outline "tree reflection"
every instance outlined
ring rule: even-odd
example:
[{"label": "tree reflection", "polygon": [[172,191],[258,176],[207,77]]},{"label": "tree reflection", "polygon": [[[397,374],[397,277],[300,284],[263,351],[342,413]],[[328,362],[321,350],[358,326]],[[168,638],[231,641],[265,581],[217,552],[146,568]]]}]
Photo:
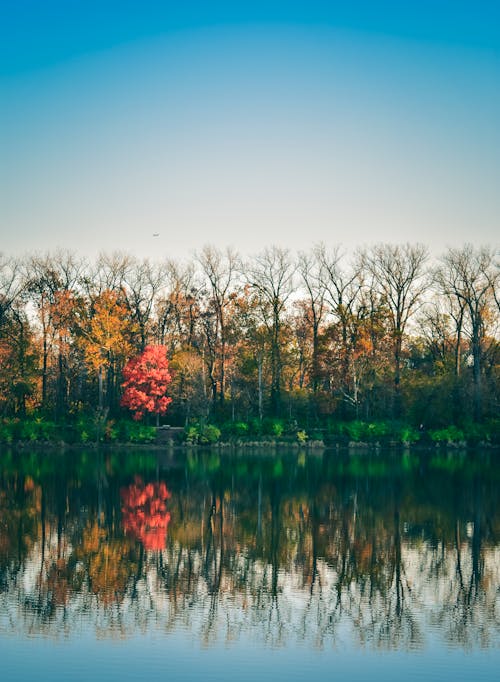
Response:
[{"label": "tree reflection", "polygon": [[[50,457],[19,455],[0,469],[0,608],[21,622],[26,631],[55,633],[77,627],[82,619],[94,622],[96,632],[131,634],[138,628],[189,628],[207,646],[216,640],[250,637],[267,645],[280,646],[297,639],[316,647],[338,645],[346,638],[360,646],[411,650],[426,646],[430,627],[447,642],[464,648],[498,645],[500,631],[498,593],[500,574],[498,465],[423,456],[414,461],[376,456],[262,456],[224,456],[200,453],[168,460],[99,454],[49,466]],[[169,479],[169,490],[160,479],[160,471]]]},{"label": "tree reflection", "polygon": [[170,514],[166,508],[166,500],[171,496],[164,482],[144,484],[141,478],[137,476],[134,483],[125,488],[121,488],[123,523],[125,533],[131,535],[139,540],[146,550],[164,550],[166,543],[167,528],[170,520]]}]

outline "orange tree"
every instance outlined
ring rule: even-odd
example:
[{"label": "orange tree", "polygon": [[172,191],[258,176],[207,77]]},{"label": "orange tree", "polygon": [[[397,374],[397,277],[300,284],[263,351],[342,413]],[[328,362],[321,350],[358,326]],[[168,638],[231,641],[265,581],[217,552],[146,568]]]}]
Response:
[{"label": "orange tree", "polygon": [[[85,359],[89,367],[97,374],[98,382],[99,408],[104,410],[104,392],[106,394],[108,409],[113,400],[116,388],[116,379],[125,360],[131,353],[135,327],[130,318],[128,309],[117,292],[109,290],[104,290],[93,300],[89,311],[85,313],[79,322],[80,344],[83,348]],[[104,391],[104,383],[106,379],[106,391]]]}]

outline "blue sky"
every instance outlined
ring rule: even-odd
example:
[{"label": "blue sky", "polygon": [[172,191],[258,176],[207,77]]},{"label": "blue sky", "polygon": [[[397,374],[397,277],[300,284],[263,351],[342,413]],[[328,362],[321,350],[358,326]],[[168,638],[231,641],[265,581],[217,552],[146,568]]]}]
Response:
[{"label": "blue sky", "polygon": [[302,250],[319,241],[351,248],[376,241],[424,241],[436,252],[463,241],[498,244],[500,201],[500,3],[494,1],[342,2],[171,3],[93,0],[0,1],[0,250],[11,253],[66,247],[91,257],[102,250],[120,249],[155,258],[188,256],[208,242],[252,253],[272,243]]}]

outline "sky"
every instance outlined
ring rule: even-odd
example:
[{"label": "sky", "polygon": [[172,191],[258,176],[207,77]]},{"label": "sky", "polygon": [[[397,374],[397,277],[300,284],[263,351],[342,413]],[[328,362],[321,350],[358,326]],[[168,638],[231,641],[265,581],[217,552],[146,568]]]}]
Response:
[{"label": "sky", "polygon": [[500,3],[496,0],[401,0],[202,2],[107,0],[0,0],[0,252],[15,255],[67,248],[86,257],[117,250],[155,259],[189,257],[208,243],[222,249],[230,246],[249,256],[271,245],[303,251],[320,242],[350,249],[378,242],[424,242],[434,253],[468,242],[497,246],[500,220]]}]

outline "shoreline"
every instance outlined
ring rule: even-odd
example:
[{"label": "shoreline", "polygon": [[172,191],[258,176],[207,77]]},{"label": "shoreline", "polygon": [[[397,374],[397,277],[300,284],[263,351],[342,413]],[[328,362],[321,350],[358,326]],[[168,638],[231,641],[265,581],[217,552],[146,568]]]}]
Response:
[{"label": "shoreline", "polygon": [[486,450],[491,451],[500,450],[500,444],[482,441],[475,443],[468,443],[464,441],[434,442],[403,442],[391,441],[387,442],[345,441],[337,441],[326,444],[322,441],[314,441],[303,443],[282,440],[222,441],[214,443],[195,443],[175,442],[171,440],[160,442],[139,443],[129,442],[99,442],[73,443],[62,441],[18,440],[10,443],[0,442],[0,456],[2,451],[10,449],[25,451],[31,449],[39,451],[45,449],[53,451],[112,450],[152,450],[160,452],[171,451],[198,451],[263,450],[261,449],[280,451],[289,450],[297,452],[307,452],[317,454],[325,452],[365,452],[376,453],[386,451],[396,452],[441,451],[463,451]]}]

